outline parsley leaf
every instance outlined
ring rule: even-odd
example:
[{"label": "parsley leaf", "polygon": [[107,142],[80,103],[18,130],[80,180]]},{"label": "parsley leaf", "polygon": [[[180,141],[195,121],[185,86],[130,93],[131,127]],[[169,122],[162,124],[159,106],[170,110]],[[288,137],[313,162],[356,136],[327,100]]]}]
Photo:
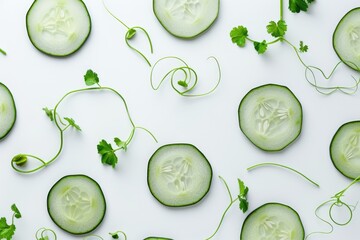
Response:
[{"label": "parsley leaf", "polygon": [[231,37],[233,43],[235,43],[240,47],[244,47],[246,42],[246,39],[248,35],[248,31],[246,27],[242,26],[237,26],[239,27],[234,27],[230,33],[230,37]]},{"label": "parsley leaf", "polygon": [[257,54],[262,54],[266,52],[268,44],[267,44],[266,40],[261,41],[263,42],[254,42],[254,46],[255,50],[259,53]]},{"label": "parsley leaf", "polygon": [[69,124],[71,126],[75,128],[76,130],[81,131],[81,127],[80,129],[79,125],[76,124],[74,119],[66,117],[63,119],[66,120]]},{"label": "parsley leaf", "polygon": [[91,86],[92,85],[97,84],[99,83],[99,79],[97,73],[96,73],[89,69],[84,76],[84,79],[87,86]]},{"label": "parsley leaf", "polygon": [[98,153],[102,156],[101,160],[103,164],[111,165],[114,169],[118,161],[118,159],[114,152],[115,152],[111,144],[108,143],[104,140],[102,140],[97,146]]},{"label": "parsley leaf", "polygon": [[52,109],[48,109],[46,106],[45,108],[41,109],[44,110],[46,114],[50,119],[52,121],[54,121],[54,117],[53,110]]},{"label": "parsley leaf", "polygon": [[11,209],[14,213],[15,218],[19,219],[19,218],[23,217],[22,216],[19,210],[15,204],[13,204],[12,206],[11,204]]},{"label": "parsley leaf", "polygon": [[245,186],[244,182],[239,179],[238,180],[240,194],[238,196],[239,201],[240,201],[239,206],[240,210],[242,210],[244,214],[248,209],[249,203],[247,200],[247,196],[249,189],[247,186]]},{"label": "parsley leaf", "polygon": [[284,20],[280,20],[276,23],[275,21],[270,21],[266,28],[267,28],[267,32],[273,36],[274,37],[283,37],[285,34],[287,30],[287,26],[285,21]]},{"label": "parsley leaf", "polygon": [[122,149],[124,149],[125,152],[127,149],[127,143],[123,141],[116,137],[114,139],[115,144]]},{"label": "parsley leaf", "polygon": [[298,12],[302,11],[306,12],[308,8],[308,4],[309,4],[315,1],[313,0],[289,0],[289,10],[294,13],[300,13]]},{"label": "parsley leaf", "polygon": [[299,51],[303,53],[308,51],[308,46],[306,45],[304,45],[303,41],[300,41],[300,44]]}]

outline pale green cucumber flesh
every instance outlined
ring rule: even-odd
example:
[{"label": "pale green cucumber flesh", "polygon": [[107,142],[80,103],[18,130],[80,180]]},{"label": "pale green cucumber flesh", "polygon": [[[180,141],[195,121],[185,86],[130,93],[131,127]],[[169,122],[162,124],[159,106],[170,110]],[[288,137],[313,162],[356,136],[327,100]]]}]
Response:
[{"label": "pale green cucumber flesh", "polygon": [[217,18],[218,16],[220,5],[220,0],[153,0],[153,10],[156,17],[162,26],[171,34],[177,37],[181,38],[188,39],[196,37],[204,32],[210,28]]},{"label": "pale green cucumber flesh", "polygon": [[4,85],[5,84],[0,83],[0,140],[4,138],[9,134],[13,127],[16,121],[17,111],[16,113],[16,108],[13,96],[9,89]]},{"label": "pale green cucumber flesh", "polygon": [[344,124],[338,129],[333,138],[330,145],[330,156],[333,163],[337,170],[345,176],[349,178],[354,179],[360,176],[360,121],[352,121]]},{"label": "pale green cucumber flesh", "polygon": [[286,205],[279,203],[268,203],[263,205],[256,209],[248,215],[243,224],[240,237],[240,240],[273,240],[277,239],[296,240],[304,240],[305,234],[304,228],[301,221],[300,217],[296,211],[290,207]]},{"label": "pale green cucumber flesh", "polygon": [[351,68],[358,71],[360,70],[360,8],[354,8],[344,15],[342,19],[339,22],[333,34],[333,40],[332,38],[333,47],[336,53],[341,60],[342,61]]},{"label": "pale green cucumber flesh", "polygon": [[166,206],[173,207],[181,207],[195,204],[205,197],[210,188],[212,179],[212,169],[210,164],[204,155],[193,145],[184,143],[178,143],[176,144],[170,144],[160,147],[151,157],[148,164],[148,171],[147,180],[150,192],[159,202]]},{"label": "pale green cucumber flesh", "polygon": [[29,38],[34,47],[46,54],[53,56],[62,57],[67,56],[79,50],[87,40],[91,30],[91,19],[85,4],[82,0],[35,0],[28,11],[26,17],[26,25]]},{"label": "pale green cucumber flesh", "polygon": [[241,101],[238,109],[239,125],[241,130],[248,139],[257,147],[265,151],[279,151],[285,148],[298,138],[301,132],[302,126],[302,107],[299,101],[296,97],[287,87],[274,84],[267,84],[255,88],[248,92]]},{"label": "pale green cucumber flesh", "polygon": [[62,178],[57,182],[54,185],[49,191],[47,199],[47,206],[48,212],[51,218],[56,225],[65,231],[72,234],[77,235],[85,234],[91,232],[99,226],[105,216],[106,210],[106,203],[104,195],[98,183],[88,176],[82,175],[69,175]]}]

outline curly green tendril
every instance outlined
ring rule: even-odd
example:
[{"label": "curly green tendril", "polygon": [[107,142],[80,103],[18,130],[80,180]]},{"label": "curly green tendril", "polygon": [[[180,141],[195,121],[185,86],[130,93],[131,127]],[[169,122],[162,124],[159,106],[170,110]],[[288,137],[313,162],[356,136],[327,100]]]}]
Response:
[{"label": "curly green tendril", "polygon": [[[345,226],[349,224],[352,220],[353,216],[353,212],[355,211],[357,204],[355,205],[351,205],[343,201],[342,198],[345,194],[345,192],[355,184],[359,182],[360,182],[360,176],[355,179],[345,188],[337,193],[328,200],[322,203],[316,208],[314,213],[319,220],[323,222],[330,227],[330,230],[326,231],[319,231],[313,232],[307,235],[305,239],[307,239],[311,236],[317,234],[330,234],[334,231],[334,227],[333,224],[340,226]],[[335,208],[345,208],[345,209],[348,213],[348,219],[342,222],[336,220],[333,214]],[[328,207],[328,215],[329,219],[325,219],[324,217],[320,216],[319,211],[325,207]]]},{"label": "curly green tendril", "polygon": [[[62,151],[64,144],[64,133],[71,127],[81,132],[80,126],[75,123],[74,119],[67,117],[61,117],[58,112],[58,108],[63,101],[68,97],[74,94],[77,94],[85,92],[108,91],[118,96],[124,105],[128,118],[132,127],[132,129],[128,137],[125,141],[121,141],[116,137],[119,148],[111,149],[111,154],[113,154],[113,158],[115,158],[114,152],[121,150],[125,151],[132,140],[134,136],[136,129],[141,129],[149,133],[152,138],[157,142],[155,136],[148,130],[142,127],[136,126],[131,118],[127,103],[124,98],[119,92],[112,88],[108,87],[104,87],[99,84],[99,80],[96,73],[89,69],[84,77],[85,83],[89,86],[96,84],[98,87],[93,87],[83,88],[71,91],[65,94],[55,106],[53,109],[43,108],[50,120],[54,122],[59,132],[60,140],[60,145],[58,150],[54,156],[48,160],[39,157],[31,154],[22,153],[15,156],[13,158],[11,161],[11,165],[14,170],[20,173],[28,174],[36,172],[48,166],[56,160],[60,155]],[[41,164],[36,167],[29,169],[24,169],[28,163],[29,159],[32,159],[39,162]],[[104,153],[100,151],[99,147],[98,145],[98,150],[101,155],[106,157],[110,155],[109,151]],[[102,140],[99,145],[104,143],[107,144],[106,140]]]},{"label": "curly green tendril", "polygon": [[139,26],[131,27],[130,27],[127,25],[112,13],[106,5],[104,0],[102,0],[102,2],[106,10],[110,15],[124,26],[127,30],[127,31],[125,34],[125,41],[128,47],[133,50],[137,53],[146,61],[149,66],[151,66],[151,64],[150,62],[144,54],[136,48],[131,45],[130,43],[131,39],[133,39],[138,31],[143,32],[145,35],[148,41],[150,47],[151,55],[153,52],[153,47],[151,39],[147,31],[143,28]]},{"label": "curly green tendril", "polygon": [[[197,85],[198,81],[198,76],[195,70],[188,65],[185,61],[178,57],[172,56],[167,56],[169,57],[164,57],[158,60],[154,65],[151,70],[150,77],[150,83],[153,90],[158,90],[165,80],[170,79],[171,86],[175,92],[182,96],[187,97],[199,97],[208,95],[212,93],[216,90],[220,83],[221,79],[221,70],[220,65],[218,61],[215,57],[211,56],[208,59],[214,60],[217,66],[218,72],[218,76],[217,81],[215,85],[212,89],[207,92],[200,94],[191,94],[190,92],[194,90]],[[154,71],[157,65],[164,60],[168,60],[169,59],[174,59],[180,62],[181,66],[174,68],[167,72],[157,84],[154,83]]]}]

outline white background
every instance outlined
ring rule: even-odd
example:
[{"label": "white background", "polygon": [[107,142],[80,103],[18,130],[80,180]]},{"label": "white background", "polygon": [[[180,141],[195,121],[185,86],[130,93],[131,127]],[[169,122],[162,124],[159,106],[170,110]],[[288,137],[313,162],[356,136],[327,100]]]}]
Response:
[{"label": "white background", "polygon": [[[145,42],[138,41],[152,62],[164,56],[172,55],[181,57],[197,70],[200,77],[198,91],[203,92],[210,88],[216,79],[216,67],[205,58],[212,55],[218,58],[222,68],[222,81],[215,93],[203,98],[189,99],[176,95],[167,81],[157,93],[150,88],[149,79],[150,69],[143,60],[126,46],[124,40],[125,29],[104,10],[100,0],[85,1],[92,18],[93,26],[90,38],[79,52],[67,58],[52,58],[41,53],[32,46],[26,32],[25,17],[32,0],[14,1],[0,0],[0,47],[9,52],[7,57],[0,56],[0,80],[10,88],[16,100],[18,119],[10,135],[0,143],[0,216],[11,217],[10,205],[16,202],[24,217],[16,222],[17,229],[15,239],[32,239],[37,229],[44,226],[52,228],[58,233],[59,239],[79,239],[65,233],[53,224],[46,211],[46,198],[49,190],[56,181],[65,175],[81,173],[91,176],[101,185],[106,197],[108,210],[105,219],[95,233],[107,237],[107,232],[119,229],[124,230],[130,239],[142,239],[150,235],[168,236],[175,239],[194,240],[203,239],[213,232],[228,201],[228,196],[222,184],[216,176],[221,175],[227,180],[234,195],[238,193],[237,178],[243,179],[249,187],[250,211],[267,202],[280,202],[292,206],[300,215],[307,233],[328,228],[315,218],[314,208],[349,184],[350,180],[342,176],[333,166],[329,157],[329,144],[338,127],[346,122],[359,119],[359,92],[352,96],[336,93],[330,96],[324,96],[316,92],[304,79],[304,71],[291,48],[284,44],[273,45],[264,56],[258,56],[249,43],[243,50],[231,43],[229,33],[233,26],[244,25],[248,27],[250,37],[261,40],[271,38],[266,32],[265,27],[270,20],[279,20],[279,1],[222,1],[219,18],[209,31],[194,40],[186,41],[172,37],[162,27],[152,13],[152,1],[108,1],[109,8],[130,26],[144,26],[153,39],[155,54],[149,55]],[[239,130],[237,116],[238,103],[251,88],[267,83],[275,83],[288,86],[296,95],[302,104],[304,113],[303,130],[298,140],[282,152],[270,154],[261,151],[251,144]],[[163,144],[185,142],[194,144],[205,154],[212,165],[214,174],[211,190],[204,200],[195,206],[178,209],[164,207],[151,196],[146,183],[147,162],[152,153]],[[10,168],[10,159],[17,153],[30,153],[48,159],[56,153],[59,144],[58,131],[41,109],[46,106],[52,109],[62,95],[70,90],[83,87],[83,75],[89,67],[98,73],[102,85],[113,87],[121,92],[127,100],[135,124],[148,128],[160,139],[158,145],[144,132],[138,130],[126,153],[119,153],[119,163],[115,170],[101,164],[95,145],[103,138],[109,140],[116,136],[125,139],[131,130],[121,102],[111,94],[103,93],[80,94],[67,99],[59,110],[63,116],[73,117],[82,128],[83,132],[68,131],[65,135],[65,145],[62,153],[56,162],[40,172],[30,175],[20,175]],[[317,65],[329,72],[339,60],[332,48],[332,34],[338,22],[345,13],[359,4],[356,0],[341,1],[328,0],[312,3],[308,13],[292,14],[286,8],[284,12],[288,27],[287,38],[296,44],[300,39],[309,45],[309,52],[302,56],[307,63]],[[239,239],[240,230],[245,216],[234,205],[215,239]],[[347,227],[336,227],[331,236],[315,236],[311,239],[328,239],[354,240],[359,238],[360,213],[355,211],[353,220]],[[270,168],[247,172],[246,167],[265,161],[270,161],[288,165],[300,170],[320,184],[321,188],[317,189],[301,178],[282,169]],[[339,84],[347,84],[351,74],[357,74],[343,66],[334,80]],[[359,200],[358,185],[347,193],[347,201],[354,204]]]}]

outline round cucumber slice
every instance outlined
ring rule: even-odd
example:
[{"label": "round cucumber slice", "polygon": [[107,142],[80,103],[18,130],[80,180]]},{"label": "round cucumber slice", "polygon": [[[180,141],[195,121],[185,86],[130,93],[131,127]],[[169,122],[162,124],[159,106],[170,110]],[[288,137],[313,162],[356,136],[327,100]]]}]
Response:
[{"label": "round cucumber slice", "polygon": [[163,27],[171,34],[177,37],[182,38],[193,38],[197,36],[207,30],[214,22],[218,16],[220,5],[220,0],[153,0],[153,10],[155,15]]},{"label": "round cucumber slice", "polygon": [[210,189],[212,177],[212,169],[210,164],[204,155],[194,146],[190,144],[181,143],[177,144],[170,144],[160,147],[152,156],[149,160],[147,178],[149,188],[152,195],[162,204],[171,207],[180,207],[192,205],[203,199]]},{"label": "round cucumber slice", "polygon": [[0,140],[6,137],[14,126],[16,119],[16,108],[13,96],[10,91],[4,84],[0,83]]},{"label": "round cucumber slice", "polygon": [[283,149],[293,142],[298,137],[301,132],[302,126],[302,106],[296,97],[287,87],[273,84],[268,84],[253,89],[247,93],[240,103],[238,111],[240,129],[253,144],[264,151],[279,151]]},{"label": "round cucumber slice", "polygon": [[352,121],[344,124],[338,129],[333,138],[330,145],[330,156],[332,161],[334,165],[344,176],[354,179],[360,176],[360,121]]},{"label": "round cucumber slice", "polygon": [[49,191],[47,199],[47,206],[49,215],[56,225],[65,231],[76,235],[85,234],[94,230],[102,221],[105,215],[106,209],[106,204],[103,192],[97,182],[85,175],[69,175],[60,179]]},{"label": "round cucumber slice", "polygon": [[341,60],[347,65],[351,68],[355,70],[359,70],[360,66],[360,8],[356,8],[351,10],[347,13],[343,17],[338,24],[333,34],[333,47],[336,53]]},{"label": "round cucumber slice", "polygon": [[268,203],[261,206],[249,214],[245,220],[243,224],[241,233],[240,240],[258,240],[262,239],[267,240],[275,240],[279,239],[294,240],[304,240],[305,234],[304,228],[301,221],[300,217],[296,211],[290,207],[286,205],[279,203]]},{"label": "round cucumber slice", "polygon": [[91,31],[91,19],[85,4],[80,0],[35,0],[26,15],[26,25],[29,38],[32,43],[37,49],[46,54],[53,56],[57,56],[61,57],[70,55],[80,49],[87,39]]}]

